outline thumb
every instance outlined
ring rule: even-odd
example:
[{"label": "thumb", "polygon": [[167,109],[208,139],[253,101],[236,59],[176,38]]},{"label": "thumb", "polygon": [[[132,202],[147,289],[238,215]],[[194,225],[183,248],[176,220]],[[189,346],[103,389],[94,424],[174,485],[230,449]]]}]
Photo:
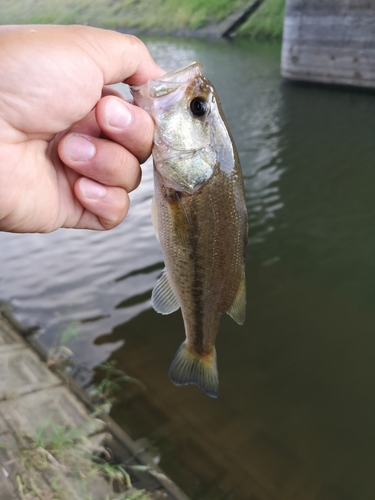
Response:
[{"label": "thumb", "polygon": [[144,43],[139,39],[132,35],[122,34],[114,31],[88,27],[84,26],[73,26],[67,27],[80,36],[87,51],[96,62],[102,71],[104,80],[104,85],[121,82],[125,82],[131,85],[141,85],[145,83],[150,79],[155,79],[166,73],[154,61]]}]

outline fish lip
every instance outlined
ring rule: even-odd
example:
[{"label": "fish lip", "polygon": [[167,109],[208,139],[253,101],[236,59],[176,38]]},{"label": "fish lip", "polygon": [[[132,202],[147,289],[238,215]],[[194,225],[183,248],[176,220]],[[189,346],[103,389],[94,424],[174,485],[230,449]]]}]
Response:
[{"label": "fish lip", "polygon": [[130,86],[129,89],[133,97],[132,101],[133,105],[139,98],[147,98],[156,99],[165,97],[172,94],[177,90],[183,91],[190,83],[193,80],[198,77],[204,77],[202,64],[198,61],[192,61],[180,69],[179,69],[166,73],[157,79],[158,80],[151,79],[143,85],[138,85]]},{"label": "fish lip", "polygon": [[158,81],[173,83],[184,83],[192,80],[197,76],[203,76],[203,68],[202,64],[198,61],[193,60],[181,68],[178,69],[165,74],[158,78],[157,82]]},{"label": "fish lip", "polygon": [[203,76],[203,68],[202,64],[198,61],[194,61],[196,60],[190,62],[183,67],[173,71],[166,73],[160,77],[156,80],[151,79],[146,83],[142,85],[138,85],[130,86],[130,91],[138,91],[152,82],[167,82],[172,84],[174,83],[178,86],[189,81],[197,76]]}]

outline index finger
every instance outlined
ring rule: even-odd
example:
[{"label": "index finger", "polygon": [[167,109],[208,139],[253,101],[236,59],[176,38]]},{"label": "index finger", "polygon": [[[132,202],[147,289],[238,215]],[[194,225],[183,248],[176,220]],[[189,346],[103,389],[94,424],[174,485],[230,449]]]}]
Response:
[{"label": "index finger", "polygon": [[0,26],[0,40],[5,39],[8,47],[13,42],[18,44],[23,43],[25,48],[30,44],[39,44],[41,48],[57,47],[61,53],[74,49],[74,45],[78,46],[98,64],[102,71],[104,79],[104,85],[126,81],[133,85],[139,85],[145,83],[151,78],[157,78],[165,73],[154,61],[144,43],[135,36],[104,29],[86,26],[74,25],[69,26],[57,25],[23,25],[13,26]]},{"label": "index finger", "polygon": [[102,71],[105,85],[121,82],[125,82],[131,85],[141,85],[145,83],[150,79],[156,79],[166,72],[156,64],[144,43],[138,38],[134,36],[113,31],[85,26],[69,26],[62,29],[67,28],[72,31],[73,38],[76,38],[78,45],[82,44],[86,51],[96,62]]}]

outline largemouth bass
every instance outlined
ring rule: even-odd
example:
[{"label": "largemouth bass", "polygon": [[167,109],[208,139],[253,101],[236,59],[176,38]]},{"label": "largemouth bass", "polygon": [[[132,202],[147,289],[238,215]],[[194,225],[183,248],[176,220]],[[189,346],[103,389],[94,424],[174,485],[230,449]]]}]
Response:
[{"label": "largemouth bass", "polygon": [[215,89],[203,74],[201,63],[193,62],[181,69],[165,74],[158,80],[151,80],[145,85],[131,88],[134,103],[150,113],[155,123],[155,130],[153,150],[155,193],[153,204],[153,222],[162,250],[165,263],[165,269],[152,293],[152,305],[158,313],[169,314],[181,307],[187,339],[178,350],[169,370],[169,376],[176,385],[196,384],[210,396],[218,397],[219,387],[215,343],[220,317],[226,311],[239,325],[244,323],[246,306],[245,275],[245,255],[247,239],[247,215],[242,175],[238,154],[229,130]]}]

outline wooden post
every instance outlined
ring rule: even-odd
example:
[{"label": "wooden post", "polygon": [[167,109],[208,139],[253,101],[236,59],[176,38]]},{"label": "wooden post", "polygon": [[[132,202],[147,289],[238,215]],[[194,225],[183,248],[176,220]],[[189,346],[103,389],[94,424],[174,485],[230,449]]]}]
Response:
[{"label": "wooden post", "polygon": [[284,26],[281,71],[283,77],[292,80],[306,81],[369,87],[375,87],[375,0],[287,0]]}]

